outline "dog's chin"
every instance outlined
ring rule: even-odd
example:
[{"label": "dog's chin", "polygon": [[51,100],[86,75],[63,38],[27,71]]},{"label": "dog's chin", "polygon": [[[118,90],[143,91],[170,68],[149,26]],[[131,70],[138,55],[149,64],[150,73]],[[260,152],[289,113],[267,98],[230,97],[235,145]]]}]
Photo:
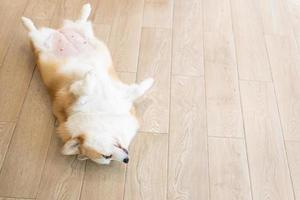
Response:
[{"label": "dog's chin", "polygon": [[111,161],[111,159],[99,158],[101,159],[94,160],[92,160],[98,164],[103,165],[109,165]]}]

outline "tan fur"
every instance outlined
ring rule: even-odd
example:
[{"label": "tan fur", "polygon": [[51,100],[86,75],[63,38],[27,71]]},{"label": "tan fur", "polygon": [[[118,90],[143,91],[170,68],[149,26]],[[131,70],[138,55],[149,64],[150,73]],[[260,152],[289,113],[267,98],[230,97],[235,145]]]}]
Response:
[{"label": "tan fur", "polygon": [[48,90],[50,96],[53,102],[53,112],[56,117],[60,123],[65,122],[68,116],[68,111],[70,107],[74,103],[76,99],[74,95],[68,90],[72,82],[73,82],[78,78],[74,76],[66,76],[58,73],[59,68],[64,62],[64,60],[60,59],[45,57],[39,54],[32,45],[33,50],[37,59],[37,64],[44,83]]},{"label": "tan fur", "polygon": [[[91,159],[97,159],[101,157],[102,155],[102,154],[91,148],[84,145],[85,138],[85,134],[83,133],[78,136],[74,138],[79,141],[80,145],[79,150],[80,150],[80,154],[82,154],[90,158]],[[57,132],[59,136],[65,144],[68,140],[72,139],[71,136],[68,131],[65,125],[65,123],[61,123],[57,129]]]},{"label": "tan fur", "polygon": [[131,115],[135,117],[136,118],[137,118],[137,114],[135,106],[132,106],[130,110]]},{"label": "tan fur", "polygon": [[86,146],[84,146],[84,144],[80,146],[80,150],[81,154],[82,154],[90,158],[91,159],[97,159],[101,158],[102,154],[91,148]]},{"label": "tan fur", "polygon": [[76,100],[76,97],[70,92],[69,92],[67,88],[63,88],[57,92],[56,93],[53,98],[53,112],[59,122],[60,123],[64,122],[67,120],[70,108]]},{"label": "tan fur", "polygon": [[90,158],[91,159],[99,159],[102,155],[102,154],[93,149],[89,147],[85,146],[84,142],[85,140],[85,134],[83,133],[81,134],[80,135],[76,137],[79,140],[80,144],[80,153]]},{"label": "tan fur", "polygon": [[110,77],[114,80],[116,80],[121,81],[118,75],[113,66],[110,66],[108,69],[108,73]]},{"label": "tan fur", "polygon": [[58,127],[57,129],[57,133],[60,138],[61,138],[64,143],[68,141],[70,138],[71,140],[71,136],[67,129],[65,125],[65,123],[61,123]]}]

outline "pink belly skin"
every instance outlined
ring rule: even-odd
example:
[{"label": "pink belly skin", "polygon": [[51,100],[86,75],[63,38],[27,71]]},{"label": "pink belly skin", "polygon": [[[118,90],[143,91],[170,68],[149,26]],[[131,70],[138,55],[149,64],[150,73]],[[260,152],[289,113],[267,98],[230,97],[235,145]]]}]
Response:
[{"label": "pink belly skin", "polygon": [[76,56],[80,54],[87,54],[95,49],[93,47],[90,43],[85,37],[75,30],[71,29],[62,29],[55,32],[52,39],[52,45],[54,54],[61,57],[65,57]]}]

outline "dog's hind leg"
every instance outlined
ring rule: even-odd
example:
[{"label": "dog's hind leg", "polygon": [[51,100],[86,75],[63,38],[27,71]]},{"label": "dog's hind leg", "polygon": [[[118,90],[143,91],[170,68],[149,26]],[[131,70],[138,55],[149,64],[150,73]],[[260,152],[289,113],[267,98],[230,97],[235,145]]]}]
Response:
[{"label": "dog's hind leg", "polygon": [[81,10],[80,16],[78,20],[81,21],[87,21],[88,18],[91,12],[91,5],[87,3],[88,4],[84,4]]},{"label": "dog's hind leg", "polygon": [[21,17],[23,24],[28,30],[30,32],[36,32],[38,31],[31,19],[25,17]]},{"label": "dog's hind leg", "polygon": [[92,26],[90,21],[88,21],[88,18],[91,12],[91,5],[89,4],[84,4],[81,10],[79,17],[74,21],[68,20],[64,20],[63,27],[65,29],[71,28],[72,29],[78,29],[76,30],[80,32],[87,38],[93,38],[94,36]]},{"label": "dog's hind leg", "polygon": [[54,30],[49,28],[44,27],[40,29],[37,29],[37,28],[34,24],[31,19],[24,17],[20,18],[22,19],[23,24],[29,32],[28,34],[36,50],[40,51],[44,51],[44,52],[48,51],[50,47],[48,45],[46,41],[47,41],[52,34],[53,34]]}]

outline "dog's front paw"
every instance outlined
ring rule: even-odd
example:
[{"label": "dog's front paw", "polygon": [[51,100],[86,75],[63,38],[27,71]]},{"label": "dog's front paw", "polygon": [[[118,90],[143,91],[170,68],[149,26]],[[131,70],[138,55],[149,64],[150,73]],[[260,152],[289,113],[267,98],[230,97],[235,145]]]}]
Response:
[{"label": "dog's front paw", "polygon": [[131,85],[129,89],[129,93],[128,91],[130,97],[133,101],[142,96],[146,91],[150,89],[154,82],[154,79],[152,78],[148,78],[146,79],[140,83],[138,84]]},{"label": "dog's front paw", "polygon": [[139,89],[141,94],[143,94],[152,87],[153,83],[154,83],[154,79],[152,78],[148,78],[146,79],[139,84]]}]

